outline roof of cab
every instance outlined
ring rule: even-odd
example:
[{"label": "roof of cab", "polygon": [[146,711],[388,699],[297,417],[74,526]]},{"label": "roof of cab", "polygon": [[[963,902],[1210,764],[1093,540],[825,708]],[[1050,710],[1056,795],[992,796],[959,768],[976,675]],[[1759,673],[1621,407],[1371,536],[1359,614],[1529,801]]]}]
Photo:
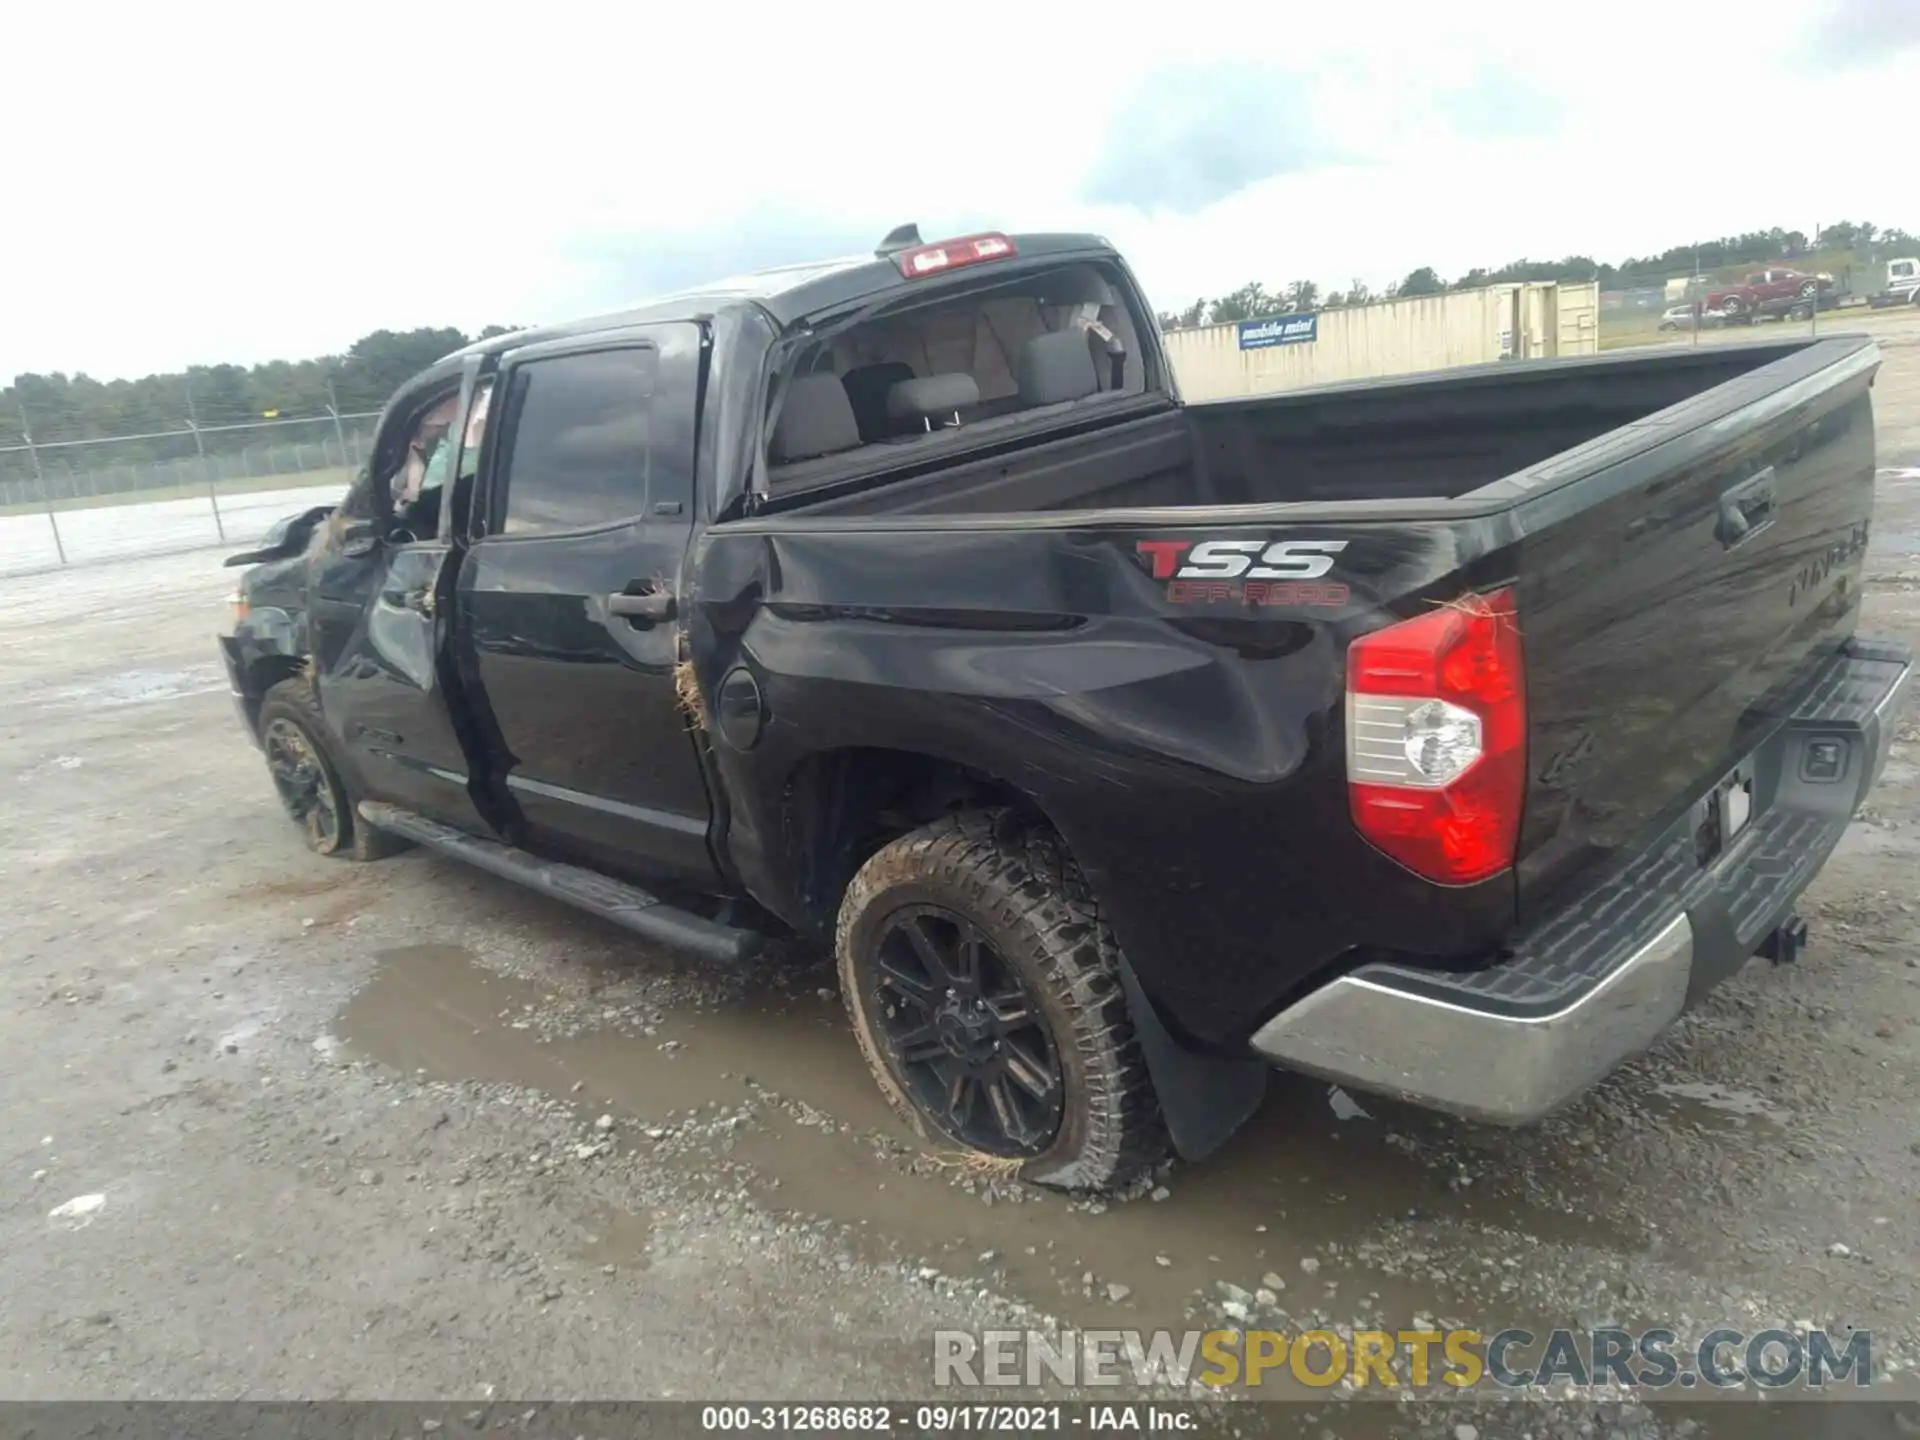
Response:
[{"label": "roof of cab", "polygon": [[[501,352],[548,340],[565,339],[637,324],[703,318],[732,305],[757,304],[784,327],[795,320],[912,285],[891,257],[868,255],[772,268],[655,298],[628,309],[514,332],[474,343],[446,359]],[[1034,261],[1112,255],[1113,247],[1103,238],[1092,234],[1036,233],[1011,235],[1016,251],[1015,260],[990,262],[995,266],[1022,267]]]},{"label": "roof of cab", "polygon": [[[519,330],[478,341],[444,357],[409,379],[390,399],[382,414],[411,409],[461,373],[465,359],[477,355],[492,355],[551,340],[570,339],[639,324],[692,320],[711,316],[731,306],[758,305],[783,327],[803,317],[828,312],[895,290],[905,293],[915,282],[907,280],[891,257],[876,254],[773,268],[658,297],[631,308],[565,322]],[[1087,233],[1012,233],[1016,257],[989,262],[993,271],[1011,271],[1064,260],[1114,258],[1117,252],[1105,238]]]}]

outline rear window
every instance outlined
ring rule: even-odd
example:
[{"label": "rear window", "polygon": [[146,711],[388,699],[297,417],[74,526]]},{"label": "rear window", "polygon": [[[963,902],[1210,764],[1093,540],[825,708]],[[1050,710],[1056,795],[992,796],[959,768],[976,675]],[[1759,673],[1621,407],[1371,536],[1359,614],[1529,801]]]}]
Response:
[{"label": "rear window", "polygon": [[528,362],[513,371],[503,420],[504,476],[501,529],[509,535],[586,528],[633,518],[646,509],[650,464],[650,415],[658,366],[658,352],[647,346],[572,354]]},{"label": "rear window", "polygon": [[934,446],[964,446],[970,434],[984,438],[1043,413],[1061,413],[1090,402],[1145,391],[1144,363],[1137,325],[1120,283],[1096,264],[1067,265],[884,314],[802,352],[769,427],[768,456],[774,485],[810,480],[826,471],[880,469]]}]

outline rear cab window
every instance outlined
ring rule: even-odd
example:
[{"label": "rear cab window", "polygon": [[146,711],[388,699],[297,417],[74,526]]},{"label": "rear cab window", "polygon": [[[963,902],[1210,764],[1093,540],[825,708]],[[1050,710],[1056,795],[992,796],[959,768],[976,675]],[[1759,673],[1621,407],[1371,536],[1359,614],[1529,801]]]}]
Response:
[{"label": "rear cab window", "polygon": [[767,452],[771,488],[793,490],[849,475],[875,473],[990,440],[1147,389],[1142,326],[1119,276],[1095,262],[1073,262],[994,283],[978,283],[915,303],[910,294],[896,307],[823,339],[798,354],[783,393],[770,394]]}]

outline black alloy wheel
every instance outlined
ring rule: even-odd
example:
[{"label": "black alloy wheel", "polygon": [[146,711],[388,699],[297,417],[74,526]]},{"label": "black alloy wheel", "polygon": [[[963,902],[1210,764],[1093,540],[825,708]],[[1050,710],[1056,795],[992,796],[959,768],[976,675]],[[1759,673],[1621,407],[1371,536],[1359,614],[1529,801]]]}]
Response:
[{"label": "black alloy wheel", "polygon": [[356,796],[328,744],[329,731],[315,688],[306,675],[296,675],[273,684],[263,694],[258,715],[259,739],[271,778],[286,811],[303,830],[308,847],[320,855],[360,861],[378,860],[408,848],[405,840],[358,820],[354,808]]},{"label": "black alloy wheel", "polygon": [[890,1068],[922,1112],[954,1141],[998,1157],[1027,1159],[1046,1151],[1060,1128],[1066,1087],[1053,1039],[1036,1002],[1018,974],[976,925],[954,912],[929,904],[898,908],[885,918],[864,979],[873,998],[881,1045]]},{"label": "black alloy wheel", "polygon": [[331,853],[340,847],[345,799],[329,769],[322,762],[312,741],[297,722],[283,715],[270,719],[262,731],[262,743],[270,775],[288,813],[306,830],[311,847],[321,854]]},{"label": "black alloy wheel", "polygon": [[885,843],[860,866],[842,895],[834,939],[840,987],[863,1058],[892,1109],[925,1141],[1017,1174],[1020,1180],[1072,1191],[1120,1188],[1157,1167],[1170,1153],[1170,1143],[1123,983],[1124,961],[1094,894],[1062,838],[1035,817],[996,807],[953,812]]}]

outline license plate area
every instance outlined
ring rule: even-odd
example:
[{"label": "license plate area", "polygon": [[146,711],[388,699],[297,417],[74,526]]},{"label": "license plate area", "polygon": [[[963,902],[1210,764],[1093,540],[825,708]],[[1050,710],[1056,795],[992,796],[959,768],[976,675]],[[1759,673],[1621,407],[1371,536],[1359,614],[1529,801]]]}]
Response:
[{"label": "license plate area", "polygon": [[1738,767],[1695,806],[1696,859],[1703,868],[1713,865],[1723,858],[1752,822],[1754,807],[1754,777],[1751,762]]}]

